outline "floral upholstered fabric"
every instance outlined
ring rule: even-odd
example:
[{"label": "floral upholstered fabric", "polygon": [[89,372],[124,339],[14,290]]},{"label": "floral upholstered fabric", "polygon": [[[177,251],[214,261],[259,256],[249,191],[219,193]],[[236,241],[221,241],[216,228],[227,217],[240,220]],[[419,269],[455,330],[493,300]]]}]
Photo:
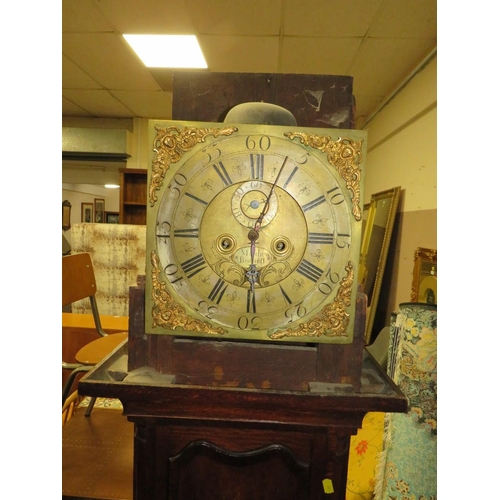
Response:
[{"label": "floral upholstered fabric", "polygon": [[409,303],[400,305],[400,313],[392,320],[389,352],[388,373],[402,390],[408,400],[408,414],[388,413],[385,419],[384,449],[380,457],[379,466],[375,489],[375,500],[435,500],[437,496],[437,306],[417,303]]},{"label": "floral upholstered fabric", "polygon": [[352,437],[349,454],[348,472],[346,492],[346,500],[372,500],[374,492],[376,467],[377,460],[383,446],[384,422],[384,412],[370,412],[363,418],[362,428],[358,431],[357,435]]}]

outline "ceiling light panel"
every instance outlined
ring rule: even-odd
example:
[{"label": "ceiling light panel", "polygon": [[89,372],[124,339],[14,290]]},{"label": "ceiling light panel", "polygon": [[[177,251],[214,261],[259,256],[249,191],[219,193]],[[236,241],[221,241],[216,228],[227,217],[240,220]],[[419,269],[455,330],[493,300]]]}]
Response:
[{"label": "ceiling light panel", "polygon": [[207,68],[206,62],[195,35],[139,35],[123,34],[125,39],[143,62],[146,67],[159,68]]}]

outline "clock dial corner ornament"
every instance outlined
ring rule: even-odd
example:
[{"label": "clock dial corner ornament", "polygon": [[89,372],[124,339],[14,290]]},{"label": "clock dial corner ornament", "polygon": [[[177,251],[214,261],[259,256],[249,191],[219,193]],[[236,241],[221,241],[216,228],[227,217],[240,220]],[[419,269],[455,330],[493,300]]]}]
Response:
[{"label": "clock dial corner ornament", "polygon": [[283,126],[247,125],[228,126],[200,123],[161,122],[152,141],[154,156],[151,164],[147,226],[147,258],[146,333],[272,341],[350,343],[352,339],[357,286],[357,266],[361,234],[362,165],[363,135],[357,131],[343,131],[340,138],[336,129],[292,129]]}]

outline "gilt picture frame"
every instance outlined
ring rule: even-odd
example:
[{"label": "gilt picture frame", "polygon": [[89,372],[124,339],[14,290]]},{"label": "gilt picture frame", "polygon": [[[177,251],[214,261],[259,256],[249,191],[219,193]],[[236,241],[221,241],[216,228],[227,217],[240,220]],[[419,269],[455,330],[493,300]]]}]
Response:
[{"label": "gilt picture frame", "polygon": [[367,297],[367,312],[365,332],[365,344],[370,345],[371,339],[387,260],[401,192],[401,187],[397,186],[390,189],[373,194],[369,204],[364,205],[363,220],[363,232],[360,256],[360,282]]},{"label": "gilt picture frame", "polygon": [[411,302],[417,302],[431,304],[437,304],[437,250],[433,249],[418,247],[414,254],[414,264],[412,285],[411,292]]}]

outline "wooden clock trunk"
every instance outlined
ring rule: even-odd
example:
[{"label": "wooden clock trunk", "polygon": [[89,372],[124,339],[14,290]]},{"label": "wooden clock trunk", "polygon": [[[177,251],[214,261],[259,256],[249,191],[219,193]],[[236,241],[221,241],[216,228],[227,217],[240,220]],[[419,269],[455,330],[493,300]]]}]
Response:
[{"label": "wooden clock trunk", "polygon": [[[263,499],[345,499],[350,438],[361,426],[364,415],[369,411],[406,411],[406,398],[363,348],[352,349],[361,355],[359,363],[352,363],[359,371],[358,386],[336,376],[341,370],[334,361],[336,345],[302,347],[186,339],[162,335],[144,334],[144,287],[131,287],[129,340],[80,381],[80,392],[90,395],[120,398],[129,421],[134,422],[134,500]],[[358,320],[364,325],[365,300],[362,294],[358,303]],[[341,363],[348,364],[349,352],[344,347]],[[360,327],[355,339],[363,342],[363,333]]]}]

